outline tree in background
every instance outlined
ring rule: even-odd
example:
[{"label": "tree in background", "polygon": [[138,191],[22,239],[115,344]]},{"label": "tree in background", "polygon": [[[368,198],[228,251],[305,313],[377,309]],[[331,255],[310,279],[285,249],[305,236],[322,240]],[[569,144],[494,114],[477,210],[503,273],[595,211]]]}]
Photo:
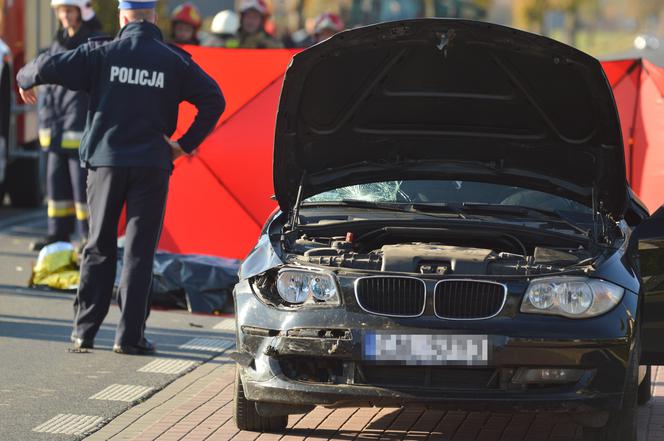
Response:
[{"label": "tree in background", "polygon": [[491,5],[492,1],[490,0],[429,0],[424,3],[433,3],[434,15],[438,17],[477,19],[482,19],[486,18],[487,12]]},{"label": "tree in background", "polygon": [[650,31],[649,27],[655,22],[657,21],[664,10],[664,0],[628,0],[628,7],[630,14],[636,19],[639,30]]},{"label": "tree in background", "polygon": [[599,0],[558,0],[554,2],[554,7],[558,8],[566,14],[566,26],[567,42],[574,46],[578,46],[578,35],[584,23],[596,23],[599,18],[600,10]]},{"label": "tree in background", "polygon": [[364,25],[384,20],[410,18],[425,16],[445,17],[450,18],[485,19],[493,0],[352,0],[347,9],[345,20],[350,26]]},{"label": "tree in background", "polygon": [[514,7],[514,22],[517,27],[530,30],[546,36],[550,35],[547,28],[545,18],[546,14],[549,9],[548,0],[516,0]]},{"label": "tree in background", "polygon": [[563,13],[565,17],[565,32],[567,42],[572,45],[577,45],[578,35],[585,21],[593,23],[597,21],[600,7],[598,0],[518,0],[515,5],[515,22],[517,26],[531,30],[547,36],[551,33],[547,21],[547,14],[551,12],[556,12]]},{"label": "tree in background", "polygon": [[[104,32],[110,35],[115,35],[119,31],[118,10],[117,2],[106,0],[96,0],[92,3],[98,18],[102,24]],[[170,26],[169,16],[166,3],[164,2],[158,2],[157,6],[159,18],[158,24],[163,31],[165,35],[169,35],[170,29],[167,28]]]}]

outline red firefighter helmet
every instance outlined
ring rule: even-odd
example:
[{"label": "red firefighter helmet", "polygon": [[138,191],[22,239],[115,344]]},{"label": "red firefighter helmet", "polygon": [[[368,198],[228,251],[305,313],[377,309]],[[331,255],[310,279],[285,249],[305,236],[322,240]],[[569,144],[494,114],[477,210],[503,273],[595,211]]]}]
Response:
[{"label": "red firefighter helmet", "polygon": [[265,0],[242,0],[239,7],[239,12],[242,14],[249,10],[254,9],[264,16],[266,17],[269,16],[269,9],[267,4]]},{"label": "red firefighter helmet", "polygon": [[197,29],[201,28],[202,22],[201,15],[197,7],[193,3],[187,2],[176,7],[173,11],[171,15],[171,22],[180,22],[189,24],[193,26]]},{"label": "red firefighter helmet", "polygon": [[330,12],[320,13],[315,22],[314,29],[314,33],[318,34],[324,30],[329,29],[335,32],[340,32],[344,30],[344,24],[340,17],[336,14]]}]

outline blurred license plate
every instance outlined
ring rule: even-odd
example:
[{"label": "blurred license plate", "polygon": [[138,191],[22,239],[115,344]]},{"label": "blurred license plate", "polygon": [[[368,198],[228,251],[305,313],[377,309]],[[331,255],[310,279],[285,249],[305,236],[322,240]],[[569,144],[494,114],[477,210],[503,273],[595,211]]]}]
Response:
[{"label": "blurred license plate", "polygon": [[489,362],[490,345],[488,335],[439,335],[417,334],[399,334],[376,332],[365,332],[363,343],[363,359],[367,361],[384,362],[395,362],[408,365],[485,365]]}]

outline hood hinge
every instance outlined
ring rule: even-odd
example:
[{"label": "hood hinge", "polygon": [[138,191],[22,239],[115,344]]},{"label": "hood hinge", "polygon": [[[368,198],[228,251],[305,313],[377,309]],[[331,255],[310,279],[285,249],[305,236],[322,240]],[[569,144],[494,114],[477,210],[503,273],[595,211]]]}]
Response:
[{"label": "hood hinge", "polygon": [[[604,201],[598,199],[597,192],[593,184],[592,195],[592,202],[593,240],[597,242],[601,239],[602,241],[606,241],[607,232],[606,227],[605,221],[605,217],[607,214],[605,206]],[[600,229],[598,232],[598,226]]]},{"label": "hood hinge", "polygon": [[306,176],[306,172],[303,172],[301,177],[296,199],[294,206],[292,210],[290,219],[289,220],[289,230],[295,230],[299,222],[299,215],[300,207],[302,200],[303,191],[304,183]]}]

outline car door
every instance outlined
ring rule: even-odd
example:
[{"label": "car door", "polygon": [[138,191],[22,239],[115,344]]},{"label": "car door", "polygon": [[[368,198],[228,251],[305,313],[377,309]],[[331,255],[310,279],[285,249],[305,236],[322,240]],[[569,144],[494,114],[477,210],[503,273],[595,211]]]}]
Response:
[{"label": "car door", "polygon": [[651,216],[641,223],[634,231],[634,237],[638,240],[639,264],[642,281],[641,291],[643,296],[641,320],[642,330],[642,348],[641,365],[659,365],[664,364],[664,205]]}]

